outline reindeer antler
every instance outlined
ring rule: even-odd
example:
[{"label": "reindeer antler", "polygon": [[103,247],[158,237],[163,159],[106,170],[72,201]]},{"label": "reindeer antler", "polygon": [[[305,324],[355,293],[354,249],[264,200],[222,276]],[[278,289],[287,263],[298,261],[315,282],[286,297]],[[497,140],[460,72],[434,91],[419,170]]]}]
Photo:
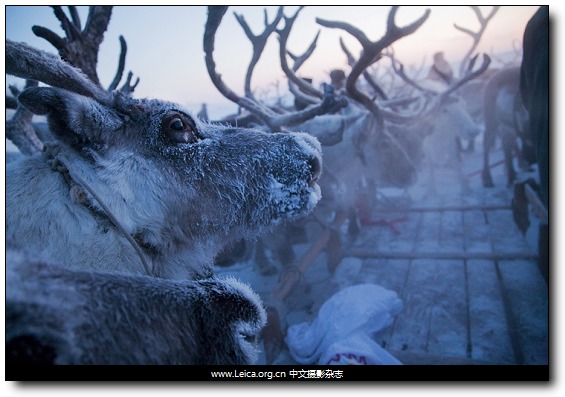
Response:
[{"label": "reindeer antler", "polygon": [[252,44],[253,48],[253,54],[246,74],[245,83],[245,95],[251,99],[253,96],[251,90],[251,77],[254,69],[257,63],[260,58],[266,44],[268,38],[275,30],[283,15],[284,6],[280,6],[276,15],[272,23],[268,24],[268,18],[267,11],[264,9],[264,19],[265,29],[260,35],[254,35],[246,21],[243,15],[234,12],[234,15]]},{"label": "reindeer antler", "polygon": [[[60,6],[53,6],[54,14],[60,22],[66,37],[61,37],[52,31],[42,26],[33,26],[32,30],[36,36],[43,38],[53,45],[58,51],[61,58],[83,71],[90,80],[96,84],[100,85],[97,68],[99,49],[110,20],[113,6],[91,6],[86,24],[83,30],[76,6],[69,6],[70,20]],[[123,76],[127,46],[124,38],[120,35],[120,43],[121,49],[117,72],[108,90],[115,90]],[[131,93],[139,81],[139,77],[134,85],[130,85],[131,77],[120,91],[127,93]]]},{"label": "reindeer antler", "polygon": [[[34,130],[31,122],[33,115],[30,111],[22,107],[16,100],[16,110],[12,118],[6,121],[6,136],[15,146],[19,148],[22,153],[26,155],[31,155],[42,151],[44,146]],[[34,80],[27,80],[26,83],[25,88],[29,88],[37,86],[38,82]],[[14,98],[18,96],[21,92],[14,86],[10,86],[9,88]]]},{"label": "reindeer antler", "polygon": [[316,18],[316,22],[321,25],[330,28],[335,28],[345,30],[359,41],[363,48],[363,52],[353,67],[346,81],[346,89],[349,95],[368,109],[375,117],[378,123],[382,126],[383,122],[381,111],[377,105],[367,96],[358,90],[356,86],[356,82],[365,69],[378,60],[383,50],[394,42],[405,36],[412,34],[426,21],[430,14],[430,10],[428,8],[424,15],[411,24],[401,28],[395,24],[395,17],[398,10],[398,6],[393,6],[389,14],[387,21],[387,29],[384,35],[379,41],[371,42],[361,30],[345,22],[331,21]]},{"label": "reindeer antler", "polygon": [[5,64],[6,68],[6,73],[18,77],[40,81],[51,86],[65,89],[95,99],[101,103],[108,105],[112,103],[113,95],[94,83],[84,74],[79,70],[56,56],[36,49],[24,43],[18,43],[10,40],[6,40]]},{"label": "reindeer antler", "polygon": [[53,6],[54,14],[60,22],[67,38],[60,37],[52,31],[44,27],[38,26],[33,26],[32,29],[35,35],[43,38],[51,43],[59,52],[61,58],[82,70],[90,79],[93,83],[100,84],[96,70],[97,66],[99,47],[103,40],[104,33],[107,29],[110,19],[112,11],[112,7],[106,6],[93,6],[90,8],[89,17],[86,25],[84,31],[81,31],[81,23],[75,6],[70,6],[72,21],[68,19],[61,6]]},{"label": "reindeer antler", "polygon": [[469,6],[474,12],[479,22],[480,26],[478,31],[474,32],[469,29],[460,26],[454,23],[454,27],[458,30],[469,35],[474,40],[472,45],[465,55],[461,63],[460,68],[460,75],[462,75],[468,66],[469,60],[476,49],[488,24],[493,17],[500,8],[500,6],[493,6],[489,14],[485,17],[478,6]]},{"label": "reindeer antler", "polygon": [[287,52],[287,43],[289,35],[294,23],[300,12],[305,7],[301,6],[297,10],[294,15],[290,17],[284,16],[285,25],[282,29],[278,30],[280,43],[279,48],[279,53],[281,68],[290,81],[300,88],[300,90],[310,95],[321,99],[324,95],[304,80],[299,78],[289,66],[286,58]]},{"label": "reindeer antler", "polygon": [[[120,55],[118,64],[118,68],[115,76],[112,82],[108,88],[109,92],[115,90],[118,86],[122,78],[125,65],[125,60],[127,52],[127,44],[123,36],[119,35],[120,45]],[[136,81],[132,86],[131,81],[134,74],[130,71],[128,74],[126,81],[120,90],[120,92],[127,94],[132,93],[140,81],[139,76]]]},{"label": "reindeer antler", "polygon": [[435,94],[435,92],[424,87],[420,84],[415,81],[415,79],[408,76],[405,71],[404,65],[399,61],[396,58],[392,49],[391,51],[387,51],[384,55],[390,59],[392,68],[395,73],[406,83],[410,86],[414,88],[418,91],[425,94],[431,95]]},{"label": "reindeer antler", "polygon": [[[310,45],[302,55],[293,55],[290,51],[286,50],[286,52],[291,58],[294,62],[292,69],[292,73],[295,77],[297,71],[312,54],[316,47],[320,32],[319,30],[314,39]],[[304,103],[311,104],[315,104],[319,103],[319,98],[305,94],[293,83],[293,79],[288,76],[288,83],[289,91],[298,99]]]},{"label": "reindeer antler", "polygon": [[258,118],[274,131],[279,131],[284,126],[289,126],[295,124],[301,123],[319,115],[338,110],[348,104],[345,98],[335,98],[333,92],[330,88],[326,89],[321,102],[315,105],[312,105],[303,110],[291,113],[283,114],[278,114],[251,97],[241,97],[228,87],[223,81],[220,74],[216,70],[216,65],[213,56],[215,37],[218,28],[224,15],[227,10],[227,6],[208,6],[208,17],[206,22],[203,42],[207,69],[213,83],[216,87],[226,98],[242,107],[246,109]]},{"label": "reindeer antler", "polygon": [[[470,60],[464,73],[460,78],[452,82],[448,88],[441,92],[436,92],[423,87],[413,79],[407,76],[404,70],[404,66],[399,61],[395,59],[392,53],[387,54],[390,58],[393,69],[405,82],[418,90],[431,100],[423,106],[420,112],[421,117],[426,112],[430,112],[437,108],[442,102],[447,97],[468,82],[476,78],[486,71],[490,65],[491,59],[487,54],[483,54],[483,64],[474,71],[475,64],[478,58],[478,54],[476,55]],[[394,116],[396,120],[402,120]]]},{"label": "reindeer antler", "polygon": [[205,61],[209,75],[211,78],[212,82],[221,94],[231,101],[237,103],[240,101],[240,97],[225,84],[221,78],[221,74],[217,73],[216,66],[213,56],[215,40],[215,36],[218,28],[228,7],[229,6],[209,6],[203,41],[203,45],[205,53]]},{"label": "reindeer antler", "polygon": [[[363,76],[369,85],[382,99],[387,100],[388,97],[381,87],[377,84],[370,74],[365,70],[363,72]],[[357,61],[345,44],[342,38],[340,36],[340,46],[344,52],[347,58],[349,66],[352,67],[357,63]]]},{"label": "reindeer antler", "polygon": [[451,85],[448,89],[440,94],[440,97],[445,97],[452,93],[459,88],[469,81],[473,80],[487,70],[489,65],[490,65],[491,59],[487,54],[483,54],[483,62],[481,66],[477,69],[473,71],[478,55],[478,54],[472,58],[468,64],[467,68],[462,77]]},{"label": "reindeer antler", "polygon": [[[94,83],[78,69],[54,55],[36,49],[26,44],[6,40],[5,65],[7,74],[26,79],[26,88],[37,86],[38,81],[82,95],[93,98],[102,104],[109,106],[113,105],[113,94],[106,91],[98,85]],[[20,150],[23,154],[30,155],[43,150],[44,146],[33,125],[32,121],[33,113],[17,104],[16,111],[11,119],[6,122],[6,137],[12,141]],[[12,94],[17,97],[20,93],[15,87],[11,87]]]},{"label": "reindeer antler", "polygon": [[[361,104],[373,115],[381,133],[389,139],[397,148],[409,164],[415,169],[415,165],[404,147],[399,143],[397,139],[384,128],[384,115],[389,113],[378,106],[373,100],[356,88],[356,83],[361,74],[370,66],[382,57],[382,51],[393,43],[401,38],[413,33],[426,21],[430,14],[430,10],[428,8],[423,16],[411,24],[401,28],[396,25],[395,18],[399,6],[393,6],[388,15],[386,32],[378,41],[372,42],[361,30],[354,26],[344,22],[336,21],[332,21],[316,18],[316,22],[324,27],[341,29],[347,32],[357,39],[362,46],[363,50],[357,62],[354,64],[346,82],[346,88],[348,95]],[[390,112],[389,117],[391,118],[398,115]]]},{"label": "reindeer antler", "polygon": [[[38,50],[24,43],[18,43],[6,40],[6,73],[28,80],[26,88],[32,87],[30,80],[40,81],[46,84],[92,98],[103,104],[110,106],[113,104],[113,94],[101,87],[96,71],[99,48],[111,16],[112,7],[90,7],[87,21],[84,31],[76,7],[69,6],[70,20],[61,7],[54,6],[53,10],[65,33],[65,38],[59,36],[49,29],[39,26],[32,26],[33,32],[53,45],[59,51],[59,57]],[[32,154],[41,150],[44,146],[34,129],[31,112],[21,107],[15,99],[8,104],[17,110],[7,124],[7,137],[25,154]],[[114,91],[122,77],[127,49],[124,38],[120,36],[121,50],[118,70],[109,90]],[[127,94],[131,93],[139,82],[131,84],[132,75],[130,71],[126,82],[120,91]]]}]

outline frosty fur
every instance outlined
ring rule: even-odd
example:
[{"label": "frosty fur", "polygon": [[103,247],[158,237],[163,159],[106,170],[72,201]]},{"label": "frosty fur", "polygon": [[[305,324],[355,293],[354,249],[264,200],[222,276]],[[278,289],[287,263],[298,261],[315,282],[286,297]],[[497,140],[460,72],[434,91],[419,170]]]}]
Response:
[{"label": "frosty fur", "polygon": [[266,321],[266,315],[259,297],[245,285],[234,279],[213,278],[194,281],[173,281],[144,276],[137,276],[113,273],[73,271],[36,262],[31,262],[19,253],[7,251],[7,263],[6,326],[6,365],[23,364],[186,364],[251,364],[256,362],[258,336]]},{"label": "frosty fur", "polygon": [[17,99],[31,113],[47,116],[51,139],[45,152],[32,156],[15,156],[6,163],[7,319],[6,351],[8,364],[251,364],[257,360],[257,338],[266,318],[261,301],[248,287],[236,281],[214,278],[212,266],[216,253],[225,246],[244,237],[253,238],[272,225],[309,213],[320,199],[321,148],[317,140],[304,133],[270,133],[201,122],[177,104],[159,100],[136,99],[118,92],[107,92],[90,82],[81,72],[61,60],[22,43],[6,42],[6,73],[43,82],[51,86],[26,88]]},{"label": "frosty fur", "polygon": [[[314,182],[321,167],[321,150],[317,140],[304,133],[274,133],[202,123],[176,104],[155,100],[137,100],[117,94],[112,108],[93,99],[56,88],[42,87],[25,90],[18,100],[33,113],[47,114],[50,128],[57,141],[55,157],[68,166],[70,177],[77,176],[86,181],[104,200],[126,231],[146,247],[155,276],[174,279],[209,277],[214,256],[224,246],[243,237],[253,237],[269,226],[309,212],[320,198],[319,186]],[[69,186],[61,174],[52,169],[48,153],[9,162],[6,172],[6,232],[8,241],[26,242],[27,248],[42,257],[66,267],[144,274],[144,268],[130,243],[111,225],[95,214],[103,213],[96,200],[89,197],[89,207],[76,201],[69,192]],[[192,125],[192,135],[187,142],[167,128],[166,121],[178,116]]]}]

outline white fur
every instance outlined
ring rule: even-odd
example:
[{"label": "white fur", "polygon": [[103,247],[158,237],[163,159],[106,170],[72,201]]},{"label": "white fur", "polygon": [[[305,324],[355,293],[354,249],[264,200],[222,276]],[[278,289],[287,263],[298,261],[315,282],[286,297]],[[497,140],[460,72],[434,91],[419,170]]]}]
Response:
[{"label": "white fur", "polygon": [[[77,152],[63,145],[57,157],[68,168],[70,176],[76,181],[84,181],[104,202],[129,235],[143,234],[143,241],[159,249],[159,255],[149,257],[154,276],[176,279],[196,278],[210,275],[213,258],[233,232],[241,234],[246,227],[234,212],[227,218],[215,220],[216,214],[199,214],[203,220],[212,219],[204,232],[187,235],[177,229],[187,225],[176,225],[184,207],[202,202],[202,211],[212,211],[223,204],[214,202],[214,197],[201,197],[189,183],[182,184],[175,176],[161,169],[151,160],[122,148],[111,148],[102,155],[91,153],[94,159],[87,159]],[[99,202],[87,193],[89,203],[95,210],[74,200],[69,191],[70,187],[59,172],[52,170],[45,155],[27,157],[8,163],[6,175],[7,237],[10,241],[27,242],[38,255],[67,267],[88,270],[104,270],[140,274],[146,274],[139,257],[132,246],[122,234],[102,216],[95,216],[96,212],[105,213]],[[265,204],[272,208],[258,208],[257,211],[265,211],[265,215],[257,213],[253,222],[268,224],[299,215],[311,210],[320,198],[319,187],[315,184],[309,187],[304,179],[286,185],[278,184],[275,194],[269,200],[269,186],[246,186],[244,180],[238,182],[225,177],[222,182],[219,175],[209,175],[220,181],[213,194],[226,200],[225,205],[233,205],[235,210],[247,200],[259,200],[262,193],[267,197]],[[304,151],[304,156],[315,156],[318,147],[306,142],[297,133],[297,150]],[[252,188],[265,190],[256,192],[254,198],[248,191]],[[204,151],[212,143],[205,141],[200,142]],[[230,183],[235,185],[226,193],[222,189]],[[260,230],[260,225],[249,225],[250,230]],[[267,211],[274,211],[276,218],[270,219]],[[290,156],[287,161],[298,162]]]},{"label": "white fur", "polygon": [[260,299],[248,286],[234,279],[211,278],[194,281],[176,281],[159,279],[152,277],[103,272],[70,270],[33,261],[20,251],[9,249],[6,258],[6,279],[9,286],[6,292],[6,311],[9,324],[6,333],[6,357],[9,364],[35,363],[54,364],[104,364],[108,365],[129,364],[200,364],[254,364],[257,359],[258,337],[266,322],[266,314]]},{"label": "white fur", "polygon": [[436,171],[441,168],[446,169],[448,168],[455,172],[461,184],[461,191],[464,195],[468,192],[469,188],[467,179],[463,172],[460,156],[460,148],[457,143],[458,138],[462,141],[468,141],[473,139],[482,132],[482,127],[473,120],[466,109],[465,104],[462,100],[457,98],[454,102],[449,103],[440,108],[432,117],[434,118],[432,132],[424,138],[422,145],[424,158],[424,165],[428,173],[427,181],[424,181],[428,187],[428,194],[432,196],[436,194]]}]

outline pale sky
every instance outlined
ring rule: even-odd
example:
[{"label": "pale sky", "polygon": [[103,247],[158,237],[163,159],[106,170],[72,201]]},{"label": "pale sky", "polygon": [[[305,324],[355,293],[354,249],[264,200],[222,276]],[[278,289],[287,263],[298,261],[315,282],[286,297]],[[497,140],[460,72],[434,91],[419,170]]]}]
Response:
[{"label": "pale sky", "polygon": [[[205,68],[202,40],[206,14],[206,6],[115,6],[100,52],[98,73],[103,84],[107,86],[115,74],[119,52],[119,35],[124,35],[128,45],[126,71],[131,70],[142,79],[134,95],[138,97],[154,97],[178,102],[196,112],[202,102],[208,103],[210,116],[214,118],[237,108],[220,95],[212,84]],[[315,22],[316,17],[347,22],[359,27],[372,40],[378,40],[384,33],[389,6],[308,6],[301,12],[290,35],[288,48],[295,53],[302,53],[321,29],[317,50],[300,71],[298,75],[312,77],[316,85],[328,80],[329,70],[338,67],[348,69],[345,56],[339,46],[339,37],[343,37],[350,50],[357,56],[360,50],[359,42],[344,31],[322,27]],[[394,45],[397,58],[407,65],[419,65],[425,60],[429,65],[433,53],[442,49],[448,61],[458,62],[471,44],[471,37],[453,28],[454,23],[473,30],[478,28],[477,17],[468,6],[431,6],[431,15],[422,27],[412,35],[403,38]],[[259,33],[263,28],[263,6],[232,6],[225,15],[217,35],[215,57],[218,70],[227,84],[236,92],[243,95],[244,77],[251,54],[251,45],[234,17],[233,12],[243,14],[254,32]],[[514,46],[519,46],[525,25],[538,6],[503,6],[494,17],[485,32],[478,50],[492,54],[512,51]],[[6,37],[12,40],[22,41],[51,52],[56,52],[48,42],[35,36],[30,29],[34,25],[46,26],[61,35],[62,29],[49,6],[6,6]],[[279,66],[278,41],[274,34],[269,40],[262,58],[256,69],[251,85],[259,93],[271,88],[279,81],[281,94],[286,92],[286,81]],[[414,21],[422,15],[428,7],[418,6],[404,6],[398,11],[397,24],[403,26]],[[277,6],[266,6],[271,21],[276,13]],[[86,21],[87,7],[80,7],[82,22]],[[290,15],[296,10],[296,6],[287,6],[285,14]],[[486,15],[492,6],[481,6]]]}]

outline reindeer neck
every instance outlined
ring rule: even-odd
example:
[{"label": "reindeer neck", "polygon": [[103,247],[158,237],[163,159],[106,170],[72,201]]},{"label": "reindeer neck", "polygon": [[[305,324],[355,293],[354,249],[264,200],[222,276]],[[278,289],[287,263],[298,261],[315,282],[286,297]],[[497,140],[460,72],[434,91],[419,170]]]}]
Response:
[{"label": "reindeer neck", "polygon": [[147,275],[155,275],[155,270],[143,249],[137,241],[130,235],[121,222],[114,214],[112,210],[103,197],[91,183],[78,172],[75,172],[72,162],[63,155],[58,154],[54,155],[48,152],[49,161],[53,169],[61,174],[69,187],[69,193],[74,201],[83,205],[93,213],[94,218],[103,217],[114,227],[116,231],[126,239],[139,257],[139,258]]},{"label": "reindeer neck", "polygon": [[[118,204],[127,203],[118,192],[113,191],[107,184],[100,181],[100,177],[92,174],[92,165],[84,163],[89,161],[68,153],[59,152],[49,160],[53,168],[61,174],[67,183],[72,200],[85,208],[97,222],[111,226],[117,236],[124,237],[137,254],[146,274],[157,277],[176,279],[194,279],[212,276],[213,257],[202,254],[218,250],[210,246],[211,242],[201,243],[193,242],[177,252],[167,252],[166,256],[162,251],[167,249],[150,242],[152,240],[145,237],[143,226],[135,224],[128,213],[120,208]],[[200,247],[203,243],[206,247]]]}]

